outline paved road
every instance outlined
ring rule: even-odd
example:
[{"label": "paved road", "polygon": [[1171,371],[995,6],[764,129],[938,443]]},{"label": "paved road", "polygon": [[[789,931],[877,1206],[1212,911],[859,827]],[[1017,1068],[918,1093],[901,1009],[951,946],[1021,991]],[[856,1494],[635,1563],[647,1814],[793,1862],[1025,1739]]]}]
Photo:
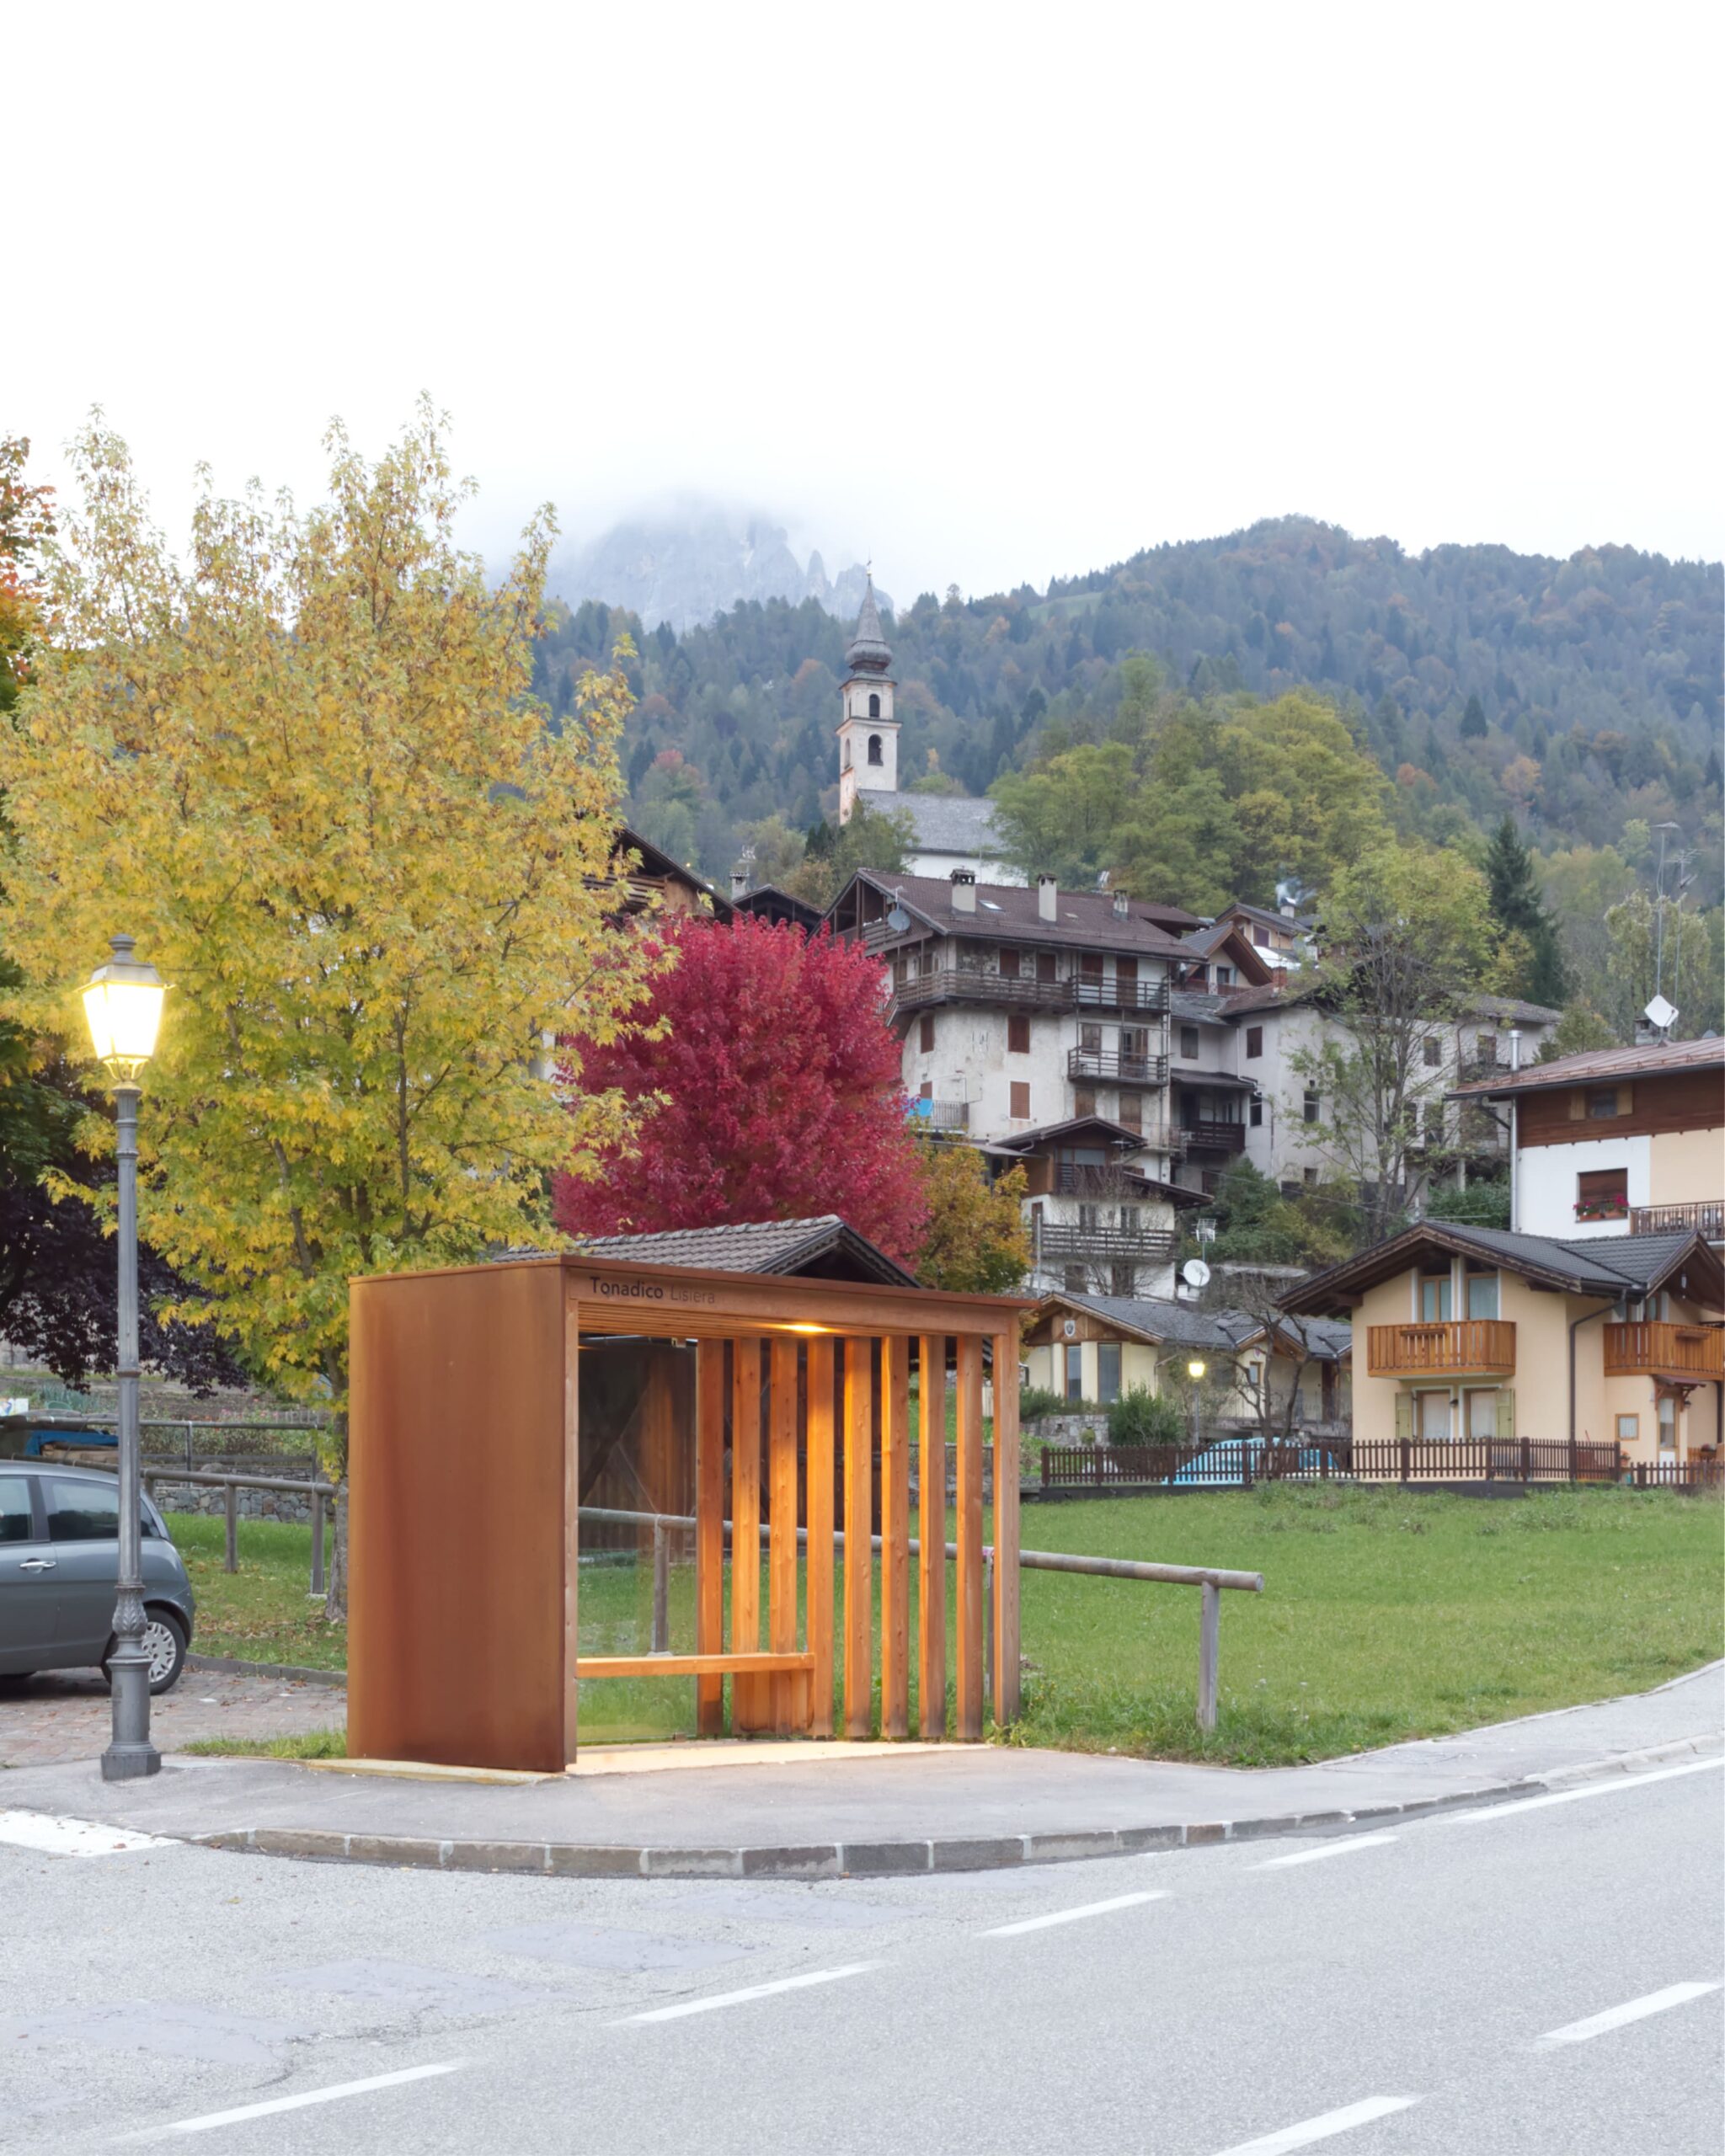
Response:
[{"label": "paved road", "polygon": [[1237,1845],[1019,1872],[825,1884],[556,1880],[312,1866],[160,1844],[82,1855],[0,1845],[0,2147],[83,2152],[234,2112],[196,2145],[238,2156],[353,2152],[1099,2152],[1099,2156],[1222,2156],[1332,2146],[1350,2156],[1717,2156],[1721,2136],[1724,1775],[1717,1759],[1622,1776],[1530,1801],[1336,1838]]}]

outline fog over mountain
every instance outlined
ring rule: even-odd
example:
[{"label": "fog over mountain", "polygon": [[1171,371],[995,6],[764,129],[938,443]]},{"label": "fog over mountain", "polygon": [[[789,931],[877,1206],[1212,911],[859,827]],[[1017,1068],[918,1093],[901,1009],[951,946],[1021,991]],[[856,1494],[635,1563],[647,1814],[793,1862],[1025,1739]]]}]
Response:
[{"label": "fog over mountain", "polygon": [[[550,567],[549,591],[574,607],[591,599],[633,611],[648,629],[666,622],[680,635],[742,602],[782,600],[795,604],[809,597],[840,618],[853,619],[861,606],[866,571],[852,562],[830,579],[818,550],[804,563],[793,551],[787,530],[766,519],[703,503],[621,521],[591,542],[558,554]],[[878,593],[883,605],[891,606],[888,595]]]}]

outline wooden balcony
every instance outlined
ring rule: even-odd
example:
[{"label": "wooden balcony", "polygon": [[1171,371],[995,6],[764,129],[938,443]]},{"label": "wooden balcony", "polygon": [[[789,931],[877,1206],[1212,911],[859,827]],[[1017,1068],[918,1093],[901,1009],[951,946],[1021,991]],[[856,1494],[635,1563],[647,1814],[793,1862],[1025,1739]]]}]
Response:
[{"label": "wooden balcony", "polygon": [[1696,1232],[1710,1241],[1725,1240],[1725,1201],[1713,1200],[1630,1209],[1631,1232],[1634,1235]]},{"label": "wooden balcony", "polygon": [[1208,1150],[1234,1154],[1245,1150],[1247,1127],[1243,1123],[1215,1120],[1200,1120],[1182,1123],[1178,1127],[1176,1136],[1182,1150]]},{"label": "wooden balcony", "polygon": [[1175,1238],[1172,1229],[1134,1229],[1059,1222],[1042,1222],[1035,1235],[1037,1258],[1044,1262],[1103,1262],[1118,1261],[1161,1262],[1172,1257]]},{"label": "wooden balcony", "polygon": [[891,1015],[950,1002],[969,1002],[1011,1009],[1066,1011],[1081,1008],[1161,1014],[1167,1008],[1166,980],[1115,983],[1089,976],[1078,976],[1049,981],[1026,975],[1010,975],[975,967],[948,965],[892,985]]},{"label": "wooden balcony", "polygon": [[[1034,1196],[1051,1193],[1092,1199],[1135,1203],[1161,1196],[1160,1189],[1153,1190],[1149,1180],[1136,1171],[1119,1167],[1060,1162],[1052,1164],[1052,1172],[1042,1179],[1039,1188],[1033,1177],[1028,1194]],[[1153,1129],[1143,1134],[1146,1148],[1166,1150],[1166,1135]]]},{"label": "wooden balcony", "polygon": [[1725,1331],[1717,1327],[1691,1326],[1665,1321],[1645,1321],[1607,1325],[1605,1328],[1604,1367],[1606,1376],[1645,1374],[1682,1380],[1725,1380]]},{"label": "wooden balcony", "polygon": [[1072,1048],[1068,1051],[1067,1075],[1071,1081],[1102,1081],[1132,1086],[1160,1088],[1166,1083],[1167,1065],[1166,1057]]},{"label": "wooden balcony", "polygon": [[1368,1328],[1368,1367],[1370,1374],[1395,1376],[1446,1373],[1513,1375],[1516,1366],[1516,1327],[1514,1322],[1495,1320],[1470,1321],[1373,1326]]}]

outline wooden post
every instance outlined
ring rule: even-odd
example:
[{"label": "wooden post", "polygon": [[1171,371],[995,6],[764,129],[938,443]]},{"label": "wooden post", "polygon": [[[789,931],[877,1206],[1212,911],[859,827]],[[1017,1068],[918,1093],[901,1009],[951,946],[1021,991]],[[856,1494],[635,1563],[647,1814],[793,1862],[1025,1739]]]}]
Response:
[{"label": "wooden post", "polygon": [[[703,1340],[697,1347],[696,1487],[697,1652],[714,1655],[724,1651],[724,1523],[725,1507],[724,1454],[724,1342]],[[702,1676],[697,1678],[697,1729],[701,1735],[722,1735],[724,1723],[723,1677]]]},{"label": "wooden post", "polygon": [[236,1573],[238,1567],[238,1492],[237,1484],[230,1481],[224,1485],[225,1523],[226,1528],[224,1570],[230,1574]]},{"label": "wooden post", "polygon": [[312,1544],[311,1559],[309,1593],[315,1598],[325,1595],[324,1523],[325,1501],[322,1490],[314,1490],[311,1500]]},{"label": "wooden post", "polygon": [[872,1598],[872,1395],[871,1343],[868,1337],[851,1337],[845,1340],[844,1390],[845,1535],[845,1733],[847,1738],[868,1738],[872,1733],[871,1602]]},{"label": "wooden post", "polygon": [[810,1678],[812,1734],[830,1738],[834,1732],[834,1344],[830,1337],[810,1338],[807,1351],[806,1396],[807,1551],[805,1579],[807,1646],[814,1661]]},{"label": "wooden post", "polygon": [[[798,1645],[798,1540],[797,1411],[798,1345],[794,1339],[774,1338],[770,1348],[768,1431],[770,1497],[768,1641],[774,1652],[796,1652]],[[771,1679],[773,1726],[782,1735],[807,1726],[807,1686],[797,1674],[784,1674]]]},{"label": "wooden post", "polygon": [[1208,1733],[1216,1726],[1219,1649],[1220,1588],[1211,1582],[1205,1582],[1201,1587],[1201,1612],[1197,1717],[1199,1727]]},{"label": "wooden post", "polygon": [[890,1334],[882,1339],[880,1492],[882,1552],[881,1592],[881,1732],[887,1739],[905,1739],[909,1733],[909,1338]]},{"label": "wooden post", "polygon": [[919,1344],[919,1733],[923,1741],[938,1741],[946,1736],[946,1338],[924,1336]]},{"label": "wooden post", "polygon": [[981,1342],[979,1335],[960,1335],[957,1345],[957,1550],[956,1735],[960,1741],[979,1742],[982,1735],[982,1534]]},{"label": "wooden post", "polygon": [[1004,1725],[1017,1719],[1021,1710],[1020,1516],[1018,1461],[1019,1444],[1017,1330],[996,1336],[993,1344],[994,1380],[994,1662],[993,1711],[996,1722]]},{"label": "wooden post", "polygon": [[[731,1600],[731,1652],[761,1652],[761,1577],[760,1513],[761,1347],[759,1339],[739,1339],[733,1343],[731,1516],[732,1519]],[[732,1733],[758,1731],[771,1725],[771,1679],[737,1673],[732,1677]]]}]

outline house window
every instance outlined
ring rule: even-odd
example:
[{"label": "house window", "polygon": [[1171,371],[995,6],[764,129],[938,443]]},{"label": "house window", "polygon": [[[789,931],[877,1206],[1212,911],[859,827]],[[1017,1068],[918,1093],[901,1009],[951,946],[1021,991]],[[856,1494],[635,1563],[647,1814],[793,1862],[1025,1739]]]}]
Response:
[{"label": "house window", "polygon": [[1448,1392],[1428,1390],[1418,1395],[1418,1435],[1423,1441],[1446,1442],[1450,1435],[1450,1404]]},{"label": "house window", "polygon": [[1497,1060],[1497,1039],[1494,1033],[1482,1033],[1477,1035],[1476,1054],[1477,1061],[1483,1065],[1495,1065]]},{"label": "house window", "polygon": [[1201,1171],[1200,1187],[1204,1195],[1215,1195],[1220,1191],[1221,1181],[1221,1171],[1207,1167]]},{"label": "house window", "polygon": [[1575,1217],[1579,1223],[1621,1220],[1628,1217],[1627,1167],[1586,1171],[1578,1174]]},{"label": "house window", "polygon": [[1263,1030],[1261,1025],[1247,1028],[1246,1043],[1246,1052],[1248,1059],[1257,1059],[1262,1056],[1263,1050]]},{"label": "house window", "polygon": [[1123,1089],[1119,1097],[1118,1120],[1123,1127],[1141,1136],[1143,1128],[1141,1097]]},{"label": "house window", "polygon": [[1017,979],[1020,975],[1020,953],[1017,948],[1003,947],[999,953],[999,972],[1002,978]]},{"label": "house window", "polygon": [[1030,1022],[1028,1017],[1016,1015],[1008,1017],[1007,1033],[1007,1049],[1010,1054],[1028,1054],[1030,1050]]},{"label": "house window", "polygon": [[1452,1283],[1450,1272],[1423,1277],[1420,1283],[1420,1321],[1425,1323],[1448,1323],[1452,1317]]},{"label": "house window", "polygon": [[1039,983],[1052,985],[1057,981],[1056,957],[1052,952],[1039,952],[1036,955],[1036,979]]},{"label": "house window", "polygon": [[1252,924],[1252,940],[1255,945],[1260,947],[1268,947],[1270,944],[1270,935],[1268,930],[1262,925]]},{"label": "house window", "polygon": [[1067,1293],[1081,1294],[1087,1291],[1087,1280],[1085,1268],[1081,1264],[1065,1267],[1063,1278],[1065,1289]]},{"label": "house window", "polygon": [[1250,1127],[1261,1129],[1263,1120],[1263,1103],[1261,1098],[1254,1098],[1249,1103],[1247,1118]]},{"label": "house window", "polygon": [[[868,762],[872,766],[880,766],[883,763],[882,742],[880,735],[872,734],[868,737]],[[878,703],[878,698],[871,698],[871,703]],[[878,712],[871,712],[870,717],[878,716]]]},{"label": "house window", "polygon": [[1180,1029],[1179,1040],[1179,1053],[1184,1060],[1197,1060],[1199,1055],[1199,1033],[1197,1027],[1183,1025]]},{"label": "house window", "polygon": [[1466,1434],[1472,1440],[1488,1440],[1496,1437],[1498,1393],[1496,1390],[1469,1390],[1466,1396]]},{"label": "house window", "polygon": [[1082,1364],[1081,1343],[1068,1343],[1065,1350],[1065,1393],[1069,1402],[1083,1400]]},{"label": "house window", "polygon": [[1079,1045],[1081,1052],[1087,1054],[1100,1054],[1102,1049],[1102,1029],[1099,1024],[1082,1023],[1079,1028]]},{"label": "house window", "polygon": [[1318,1182],[1318,1171],[1316,1167],[1308,1166],[1302,1170],[1303,1184],[1306,1187],[1315,1188]]},{"label": "house window", "polygon": [[1618,1112],[1617,1091],[1616,1087],[1590,1090],[1587,1097],[1587,1113],[1589,1119],[1615,1119]]},{"label": "house window", "polygon": [[1111,1268],[1111,1291],[1115,1296],[1130,1299],[1136,1294],[1136,1274],[1135,1267],[1130,1262],[1115,1262]]},{"label": "house window", "polygon": [[1009,1091],[1009,1117],[1014,1120],[1028,1120],[1031,1115],[1029,1084],[1023,1081],[1012,1081]]},{"label": "house window", "polygon": [[1445,1139],[1445,1107],[1441,1102],[1427,1102],[1423,1110],[1423,1133],[1426,1144],[1429,1146],[1441,1146]]},{"label": "house window", "polygon": [[1215,981],[1218,988],[1231,986],[1233,983],[1236,971],[1231,966],[1219,964],[1215,968]]},{"label": "house window", "polygon": [[1121,1364],[1121,1347],[1119,1342],[1104,1342],[1098,1343],[1097,1399],[1100,1404],[1106,1405],[1117,1400],[1120,1394]]},{"label": "house window", "polygon": [[1466,1315],[1471,1320],[1497,1320],[1500,1315],[1500,1292],[1498,1275],[1495,1272],[1477,1273],[1470,1270],[1466,1278]]},{"label": "house window", "polygon": [[1639,1428],[1639,1417],[1637,1414],[1619,1414],[1616,1419],[1616,1440],[1620,1444],[1633,1445],[1638,1443]]},{"label": "house window", "polygon": [[1308,1089],[1304,1092],[1303,1105],[1303,1121],[1309,1125],[1316,1125],[1320,1122],[1321,1105],[1321,1097],[1318,1091]]},{"label": "house window", "polygon": [[933,1094],[932,1081],[926,1079],[921,1081],[919,1090],[919,1097],[927,1100],[932,1100]]},{"label": "house window", "polygon": [[[868,715],[871,720],[879,718],[881,713],[880,699],[878,693],[871,693],[868,697]],[[879,755],[873,752],[878,746],[878,740],[871,744],[870,762],[879,761]]]},{"label": "house window", "polygon": [[936,1038],[936,1019],[932,1013],[926,1013],[921,1016],[919,1023],[919,1046],[921,1052],[927,1053],[934,1049]]},{"label": "house window", "polygon": [[1661,1395],[1657,1402],[1658,1437],[1658,1449],[1661,1458],[1674,1458],[1677,1449],[1676,1412],[1677,1402],[1674,1396],[1668,1392]]},{"label": "house window", "polygon": [[1122,1006],[1132,1006],[1137,1002],[1138,962],[1135,958],[1121,957],[1115,959],[1115,976],[1117,996]]},{"label": "house window", "polygon": [[1429,1067],[1436,1067],[1441,1065],[1443,1059],[1442,1042],[1436,1035],[1429,1035],[1424,1038],[1423,1044],[1424,1063]]},{"label": "house window", "polygon": [[1081,1086],[1074,1089],[1074,1114],[1078,1117],[1092,1117],[1097,1114],[1097,1095],[1094,1088]]}]

